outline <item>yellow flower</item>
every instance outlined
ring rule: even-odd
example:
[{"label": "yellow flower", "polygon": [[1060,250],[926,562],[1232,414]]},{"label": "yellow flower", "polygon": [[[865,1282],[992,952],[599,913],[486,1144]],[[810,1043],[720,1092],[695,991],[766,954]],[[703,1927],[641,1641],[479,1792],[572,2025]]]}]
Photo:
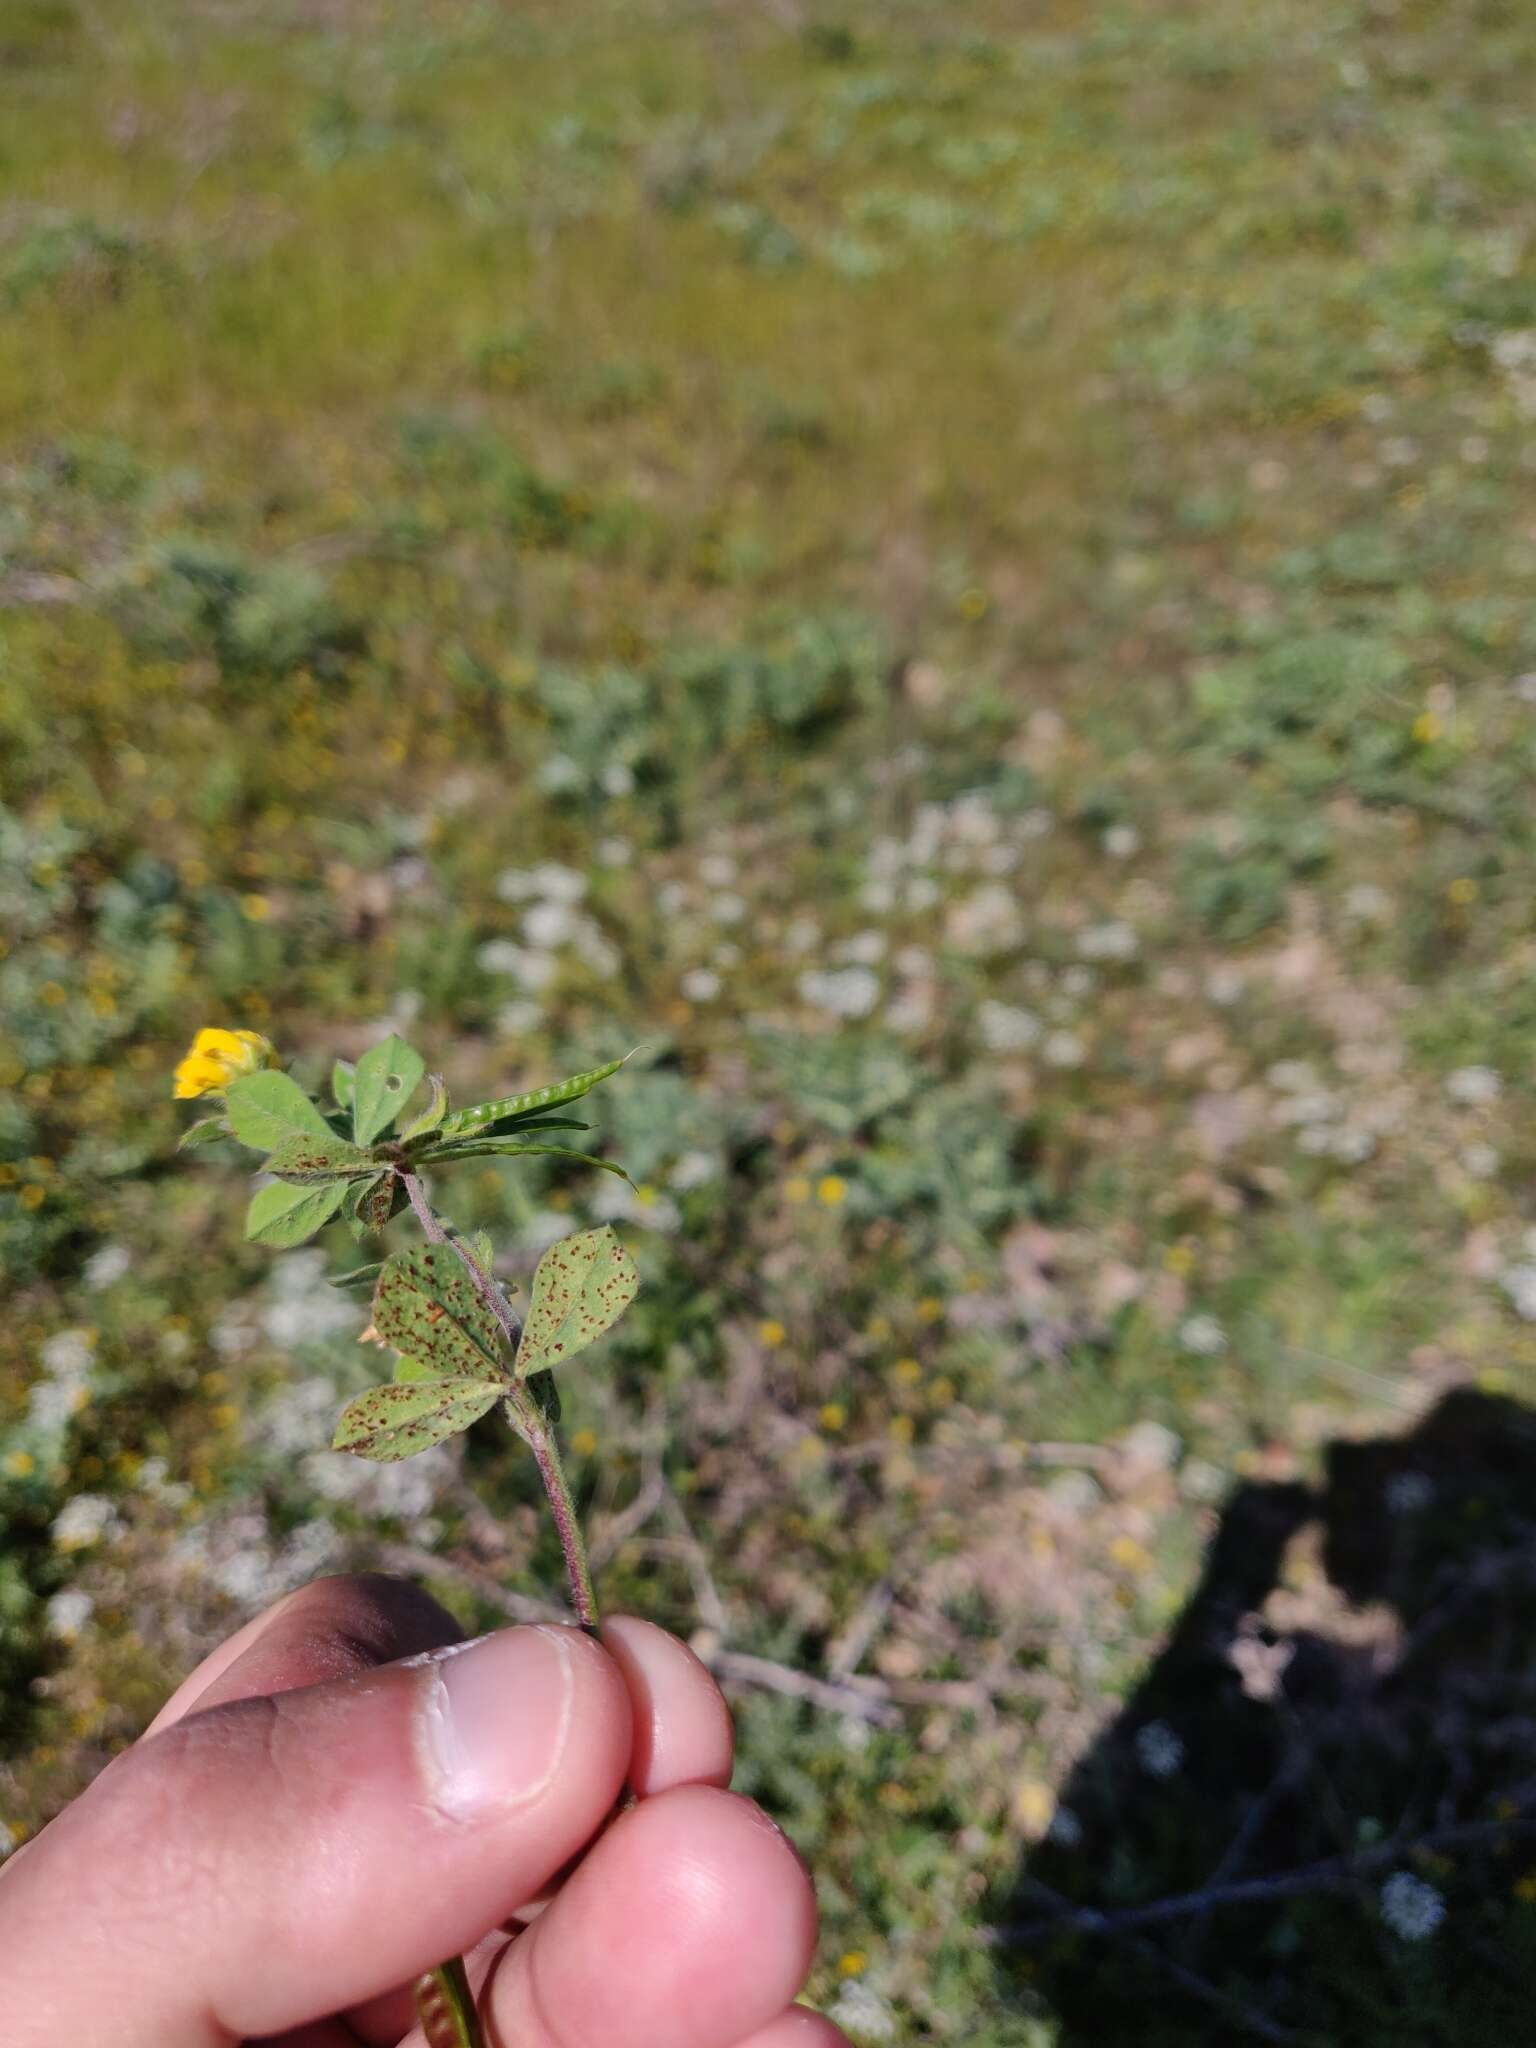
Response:
[{"label": "yellow flower", "polygon": [[757,1332],[759,1340],[765,1348],[774,1349],[784,1345],[788,1333],[780,1320],[768,1318],[759,1323]]},{"label": "yellow flower", "polygon": [[1048,1833],[1056,1813],[1057,1801],[1054,1791],[1043,1781],[1027,1777],[1020,1780],[1015,1788],[1012,1801],[1013,1817],[1026,1838],[1038,1842]]},{"label": "yellow flower", "polygon": [[829,1174],[819,1180],[816,1189],[817,1198],[824,1206],[835,1207],[841,1204],[846,1198],[848,1190],[847,1182],[841,1176]]},{"label": "yellow flower", "polygon": [[207,1028],[199,1031],[192,1045],[175,1070],[174,1096],[178,1099],[190,1099],[223,1092],[232,1081],[277,1064],[276,1050],[266,1038],[254,1031]]}]

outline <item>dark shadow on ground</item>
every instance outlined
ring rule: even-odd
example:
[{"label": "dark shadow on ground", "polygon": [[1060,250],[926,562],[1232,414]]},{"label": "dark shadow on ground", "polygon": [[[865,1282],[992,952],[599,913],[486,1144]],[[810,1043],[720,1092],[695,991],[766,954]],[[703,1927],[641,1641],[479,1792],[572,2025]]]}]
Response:
[{"label": "dark shadow on ground", "polygon": [[[1515,1401],[1461,1389],[1405,1435],[1330,1446],[1322,1486],[1245,1484],[1226,1505],[1200,1584],[1148,1678],[1065,1784],[1053,1835],[1026,1856],[1014,1891],[995,1914],[1005,1995],[1058,2014],[1064,2043],[1195,2048],[1256,2040],[1425,2048],[1432,2044],[1536,2042],[1536,1412]],[[1253,1885],[1202,1910],[1144,1911],[1176,1895]]]}]

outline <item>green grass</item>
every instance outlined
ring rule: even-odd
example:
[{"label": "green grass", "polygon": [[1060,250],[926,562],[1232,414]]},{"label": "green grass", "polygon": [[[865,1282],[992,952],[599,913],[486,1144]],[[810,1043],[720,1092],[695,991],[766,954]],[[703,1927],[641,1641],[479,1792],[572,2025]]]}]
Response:
[{"label": "green grass", "polygon": [[[1514,1309],[1531,1217],[1536,674],[1536,274],[1528,244],[1536,21],[1513,3],[850,4],[840,10],[353,0],[327,10],[16,0],[0,28],[8,97],[0,161],[0,988],[0,1820],[29,1830],[141,1725],[175,1669],[275,1587],[404,1541],[444,1557],[443,1592],[481,1620],[471,1565],[523,1590],[558,1583],[529,1472],[490,1440],[467,1453],[507,1543],[487,1553],[444,1465],[413,1491],[338,1492],[321,1444],[360,1366],[350,1323],[306,1336],[309,1293],[236,1238],[241,1186],[173,1166],[168,1072],[195,1022],[254,1023],[313,1071],[398,1017],[462,1092],[517,1085],[646,1042],[602,1108],[605,1134],[645,1188],[626,1227],[646,1280],[637,1310],[567,1403],[595,1528],[631,1498],[655,1427],[739,1648],[816,1672],[882,1578],[895,1600],[863,1666],[895,1683],[991,1676],[997,1706],[917,1705],[862,1745],[826,1712],[758,1693],[740,1701],[745,1782],[787,1820],[822,1872],[828,1932],[814,1995],[856,2019],[839,1956],[904,2042],[947,2037],[997,2048],[1095,2037],[1088,2020],[978,1947],[1041,1811],[1146,1669],[1194,1582],[1225,1486],[1313,1471],[1326,1441],[1402,1425],[1453,1384],[1525,1392],[1536,1332]],[[469,1184],[460,1208],[531,1262],[541,1231],[592,1212],[588,1182],[500,1167]],[[698,1591],[663,1529],[648,1526],[607,1559],[603,1593],[692,1630]],[[580,916],[551,944],[499,877],[550,861],[585,880]],[[1174,1465],[1135,1478],[1108,1446],[1148,1419],[1176,1433]],[[114,1519],[76,1549],[49,1531],[82,1491]],[[1154,1847],[1123,1884],[1150,1897],[1178,1866]],[[1098,1447],[1093,1485],[1063,1484],[1060,1444]],[[53,1596],[70,1587],[96,1604],[67,1638]]]}]

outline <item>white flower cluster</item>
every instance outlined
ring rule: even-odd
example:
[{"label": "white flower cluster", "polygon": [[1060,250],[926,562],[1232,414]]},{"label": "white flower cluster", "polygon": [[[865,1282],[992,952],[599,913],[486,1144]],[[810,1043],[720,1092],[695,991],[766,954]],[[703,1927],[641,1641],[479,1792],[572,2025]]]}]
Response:
[{"label": "white flower cluster", "polygon": [[982,1043],[987,1050],[1002,1054],[1025,1052],[1038,1044],[1045,1030],[1041,1022],[1031,1011],[992,1000],[985,1000],[978,1007],[977,1020]]},{"label": "white flower cluster", "polygon": [[58,1640],[68,1642],[76,1640],[89,1622],[94,1612],[95,1603],[91,1596],[79,1590],[64,1590],[52,1596],[45,1606],[45,1625],[49,1634]]},{"label": "white flower cluster", "polygon": [[1397,1871],[1387,1878],[1381,1889],[1381,1909],[1383,1921],[1403,1941],[1414,1942],[1425,1940],[1439,1928],[1447,1914],[1444,1898],[1434,1886],[1405,1871]]},{"label": "white flower cluster", "polygon": [[83,1277],[86,1286],[93,1291],[102,1291],[114,1285],[128,1273],[132,1263],[130,1251],[120,1244],[109,1244],[100,1248],[87,1259],[83,1268]]},{"label": "white flower cluster", "polygon": [[827,2015],[847,2033],[858,2039],[875,2042],[889,2041],[895,2037],[897,2029],[896,2017],[889,2003],[871,1986],[856,1980],[844,1984]]},{"label": "white flower cluster", "polygon": [[116,1533],[121,1525],[115,1505],[105,1496],[85,1493],[72,1496],[53,1523],[51,1533],[55,1546],[65,1552],[88,1548]]},{"label": "white flower cluster", "polygon": [[946,802],[927,802],[918,806],[906,838],[887,836],[876,839],[869,850],[860,902],[877,915],[898,910],[918,913],[934,908],[942,895],[939,874],[997,876],[1013,873],[1022,861],[1024,844],[1051,828],[1050,814],[1038,811],[1006,821],[997,814],[989,794],[970,790]]},{"label": "white flower cluster", "polygon": [[55,1333],[42,1345],[39,1355],[44,1375],[29,1390],[28,1422],[46,1434],[58,1434],[90,1398],[90,1375],[94,1360],[94,1334],[88,1330],[71,1328]]},{"label": "white flower cluster", "polygon": [[868,1017],[878,1002],[881,991],[880,977],[871,967],[860,965],[850,965],[845,967],[807,971],[800,976],[798,986],[803,1002],[831,1016],[847,1020]]},{"label": "white flower cluster", "polygon": [[1201,1313],[1188,1318],[1181,1324],[1178,1334],[1180,1347],[1193,1356],[1212,1357],[1219,1355],[1229,1347],[1227,1333],[1219,1321],[1209,1314]]},{"label": "white flower cluster", "polygon": [[242,1608],[262,1607],[340,1561],[343,1549],[335,1529],[319,1519],[303,1522],[281,1539],[273,1536],[262,1513],[249,1509],[219,1521],[197,1524],[179,1539],[173,1553],[176,1562],[200,1575]]},{"label": "white flower cluster", "polygon": [[1481,1107],[1490,1105],[1501,1096],[1503,1088],[1502,1077],[1489,1066],[1475,1064],[1456,1069],[1446,1077],[1445,1090],[1452,1102],[1463,1107]]},{"label": "white flower cluster", "polygon": [[273,1265],[267,1285],[271,1300],[260,1313],[260,1327],[272,1346],[285,1350],[356,1331],[362,1316],[356,1300],[326,1282],[327,1256],[319,1250],[307,1250],[291,1254]]},{"label": "white flower cluster", "polygon": [[[588,912],[580,908],[588,887],[585,874],[549,860],[528,869],[508,869],[497,879],[497,892],[504,902],[523,906],[520,939],[492,939],[481,946],[476,958],[485,972],[515,980],[528,996],[537,996],[553,984],[566,961],[573,960],[600,979],[610,978],[620,967],[619,953]],[[499,1022],[511,1036],[526,1030],[538,1021],[538,1007],[525,1001],[510,1006]]]},{"label": "white flower cluster", "polygon": [[1298,1149],[1315,1156],[1331,1157],[1347,1165],[1360,1164],[1375,1153],[1379,1132],[1369,1119],[1350,1120],[1341,1096],[1321,1086],[1312,1065],[1304,1060],[1282,1060],[1269,1067],[1267,1078],[1281,1098],[1273,1109],[1276,1123],[1295,1128]]},{"label": "white flower cluster", "polygon": [[1516,1312],[1522,1320],[1536,1322],[1536,1263],[1518,1263],[1505,1269],[1500,1277],[1500,1284],[1509,1297]]}]

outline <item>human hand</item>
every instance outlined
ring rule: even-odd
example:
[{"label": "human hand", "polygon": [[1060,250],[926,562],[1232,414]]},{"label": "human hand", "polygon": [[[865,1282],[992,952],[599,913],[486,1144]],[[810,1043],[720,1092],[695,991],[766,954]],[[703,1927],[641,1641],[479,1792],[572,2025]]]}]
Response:
[{"label": "human hand", "polygon": [[[638,1619],[606,1624],[601,1646],[571,1628],[512,1628],[463,1646],[447,1613],[406,1583],[374,1577],[323,1579],[288,1597],[217,1649],[174,1695],[146,1735],[0,1872],[0,2016],[7,2048],[222,2048],[256,2038],[289,2048],[421,2048],[408,1983],[447,1956],[465,1952],[493,2048],[847,2048],[835,2025],[791,2003],[809,1965],[816,1922],[811,1885],[794,1851],[758,1808],[726,1791],[734,1747],[728,1709],[706,1670],[677,1639]],[[599,1831],[627,1782],[638,1802],[606,1829],[541,1910],[529,1911]]]}]

